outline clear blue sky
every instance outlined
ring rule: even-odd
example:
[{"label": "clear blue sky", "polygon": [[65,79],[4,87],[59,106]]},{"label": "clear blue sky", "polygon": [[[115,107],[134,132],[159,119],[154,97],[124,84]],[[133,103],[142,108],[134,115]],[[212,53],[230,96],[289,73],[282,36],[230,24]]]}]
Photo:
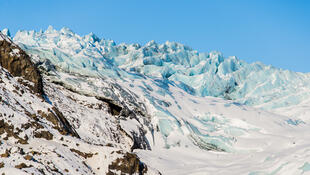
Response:
[{"label": "clear blue sky", "polygon": [[154,40],[159,43],[165,42],[166,40],[179,42],[187,45],[201,52],[216,50],[223,52],[225,57],[233,55],[248,62],[260,61],[266,64],[270,64],[276,67],[302,72],[310,72],[310,0],[304,0],[190,0],[92,0],[0,0],[0,28],[9,28],[13,34],[19,29],[30,30],[46,29],[50,24],[57,29],[67,26],[77,33],[82,35],[93,32],[101,38],[112,39],[118,43],[124,42],[145,44],[147,41]]}]

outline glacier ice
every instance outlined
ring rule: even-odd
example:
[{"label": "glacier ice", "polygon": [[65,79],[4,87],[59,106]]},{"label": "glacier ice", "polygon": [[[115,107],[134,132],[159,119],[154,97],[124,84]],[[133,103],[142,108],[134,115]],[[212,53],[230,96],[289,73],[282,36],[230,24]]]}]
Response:
[{"label": "glacier ice", "polygon": [[76,34],[68,28],[63,28],[58,31],[54,29],[50,26],[46,31],[37,32],[33,31],[18,31],[13,40],[20,45],[28,52],[32,54],[37,54],[42,59],[48,58],[51,62],[67,72],[81,73],[92,76],[114,77],[118,79],[122,77],[130,77],[138,74],[142,74],[152,78],[160,79],[175,82],[177,86],[189,93],[198,96],[212,96],[235,100],[241,103],[254,106],[259,104],[268,109],[278,108],[284,106],[297,104],[309,96],[309,92],[301,90],[310,88],[310,75],[275,68],[258,62],[249,64],[233,56],[225,58],[221,52],[200,53],[182,44],[168,41],[163,44],[158,44],[153,40],[143,46],[136,44],[128,44],[122,43],[117,45],[113,40],[101,39],[92,33],[84,36],[80,36]]},{"label": "glacier ice", "polygon": [[[188,104],[179,101],[190,101],[191,106],[200,106],[202,103],[189,97],[203,97],[210,96],[233,100],[231,104],[225,103],[224,108],[230,108],[237,106],[241,108],[243,104],[271,110],[296,105],[302,103],[310,97],[310,74],[297,73],[268,66],[258,62],[248,63],[233,56],[225,57],[221,52],[200,53],[182,44],[168,41],[162,44],[158,44],[153,40],[143,46],[136,44],[117,44],[111,40],[101,39],[92,33],[81,37],[66,27],[58,31],[51,26],[45,31],[18,31],[12,40],[29,53],[48,70],[56,71],[92,77],[91,79],[98,78],[104,80],[112,80],[135,92],[148,101],[150,113],[154,116],[153,123],[160,131],[163,144],[167,147],[175,145],[191,145],[181,136],[188,136],[195,145],[207,149],[216,149],[230,151],[235,151],[231,146],[234,142],[236,137],[241,137],[254,130],[259,130],[258,128],[247,126],[242,121],[229,119],[229,114],[222,116],[218,114],[208,114],[203,112],[193,116],[193,109],[188,109]],[[112,97],[114,92],[104,87],[100,83],[67,76],[62,77],[55,73],[57,78],[64,79],[69,86],[78,88]],[[301,124],[298,119],[286,119],[286,124],[291,125]],[[197,107],[197,111],[202,110]]]}]

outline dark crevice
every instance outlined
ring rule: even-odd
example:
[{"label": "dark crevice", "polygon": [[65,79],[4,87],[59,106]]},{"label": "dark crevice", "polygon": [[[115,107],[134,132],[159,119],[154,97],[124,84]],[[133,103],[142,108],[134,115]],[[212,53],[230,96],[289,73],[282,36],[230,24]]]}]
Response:
[{"label": "dark crevice", "polygon": [[115,116],[118,116],[121,112],[123,108],[120,106],[116,104],[111,100],[103,97],[96,96],[96,100],[97,99],[104,102],[108,105],[109,109],[109,113]]}]

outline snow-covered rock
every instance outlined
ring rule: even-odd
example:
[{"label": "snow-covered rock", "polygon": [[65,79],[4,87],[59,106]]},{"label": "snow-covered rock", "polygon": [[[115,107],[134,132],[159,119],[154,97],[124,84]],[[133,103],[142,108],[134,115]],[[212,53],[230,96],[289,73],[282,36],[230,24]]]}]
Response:
[{"label": "snow-covered rock", "polygon": [[[4,68],[0,65],[0,166],[0,173],[10,174],[101,174],[122,172],[139,173],[158,174],[157,171],[142,163],[136,155],[130,152],[135,147],[139,148],[145,145],[143,141],[134,139],[143,139],[144,135],[128,132],[123,129],[117,117],[113,116],[117,112],[119,106],[111,101],[102,97],[94,97],[82,95],[69,89],[64,88],[56,83],[43,78],[44,90],[40,93],[35,93],[31,87],[33,82],[29,81],[30,74],[26,74],[21,77],[12,75],[11,72]],[[13,59],[16,61],[11,64],[16,64],[17,60],[22,61],[29,58],[27,55],[6,55],[0,54],[1,65],[4,59]],[[18,49],[15,45],[11,44],[4,45],[0,43],[1,49],[8,50],[13,48]],[[4,39],[0,42],[10,41],[6,36],[2,35]],[[131,116],[137,117],[134,111]],[[139,122],[135,123],[140,126]],[[134,137],[130,134],[135,134]]]}]

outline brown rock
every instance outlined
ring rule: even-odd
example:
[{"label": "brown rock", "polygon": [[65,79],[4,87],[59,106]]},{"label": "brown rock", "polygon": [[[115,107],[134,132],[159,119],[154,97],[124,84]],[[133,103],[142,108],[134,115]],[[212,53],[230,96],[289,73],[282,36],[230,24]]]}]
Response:
[{"label": "brown rock", "polygon": [[0,164],[0,168],[3,168],[5,164],[3,163],[5,162],[1,162]]},{"label": "brown rock", "polygon": [[23,159],[28,160],[32,160],[33,157],[31,155],[27,155],[23,157],[25,158]]},{"label": "brown rock", "polygon": [[142,163],[139,159],[137,155],[130,153],[126,153],[123,158],[118,158],[108,166],[109,170],[107,174],[108,175],[114,175],[113,170],[120,171],[122,175],[123,174],[144,174],[147,172],[147,168],[145,164]]},{"label": "brown rock", "polygon": [[0,157],[5,158],[9,157],[10,155],[9,151],[7,149],[6,152],[0,155]]},{"label": "brown rock", "polygon": [[81,156],[82,157],[86,158],[84,159],[90,158],[94,155],[91,153],[85,153],[75,149],[71,148],[70,151],[75,153]]},{"label": "brown rock", "polygon": [[39,131],[41,132],[36,132],[34,133],[34,137],[39,138],[45,138],[47,140],[52,140],[53,139],[53,135],[48,131]]},{"label": "brown rock", "polygon": [[32,165],[29,166],[24,163],[22,163],[20,164],[15,166],[15,168],[18,168],[19,169],[32,167]]},{"label": "brown rock", "polygon": [[30,86],[33,91],[37,93],[43,94],[43,87],[42,78],[38,70],[34,64],[31,61],[30,57],[19,47],[12,42],[7,37],[0,33],[0,37],[5,38],[7,38],[1,41],[0,42],[0,65],[6,69],[14,76],[20,76],[34,83],[34,86]]}]

